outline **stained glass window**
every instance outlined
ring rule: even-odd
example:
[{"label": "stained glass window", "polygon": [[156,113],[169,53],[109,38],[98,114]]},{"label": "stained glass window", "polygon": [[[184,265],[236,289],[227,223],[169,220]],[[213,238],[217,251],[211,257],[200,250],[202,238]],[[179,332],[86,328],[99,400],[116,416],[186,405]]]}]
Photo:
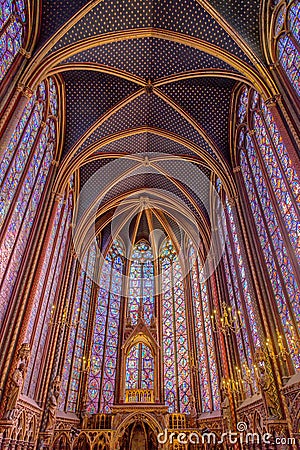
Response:
[{"label": "stained glass window", "polygon": [[153,389],[154,385],[154,359],[150,348],[146,345],[142,343],[138,343],[131,348],[127,356],[126,361],[126,389]]},{"label": "stained glass window", "polygon": [[293,87],[296,93],[300,96],[300,14],[300,7],[299,0],[293,1],[280,1],[274,11],[275,18],[274,25],[274,34],[276,38],[276,47],[277,57],[290,83]]},{"label": "stained glass window", "polygon": [[165,401],[169,408],[169,412],[173,413],[175,412],[188,413],[191,390],[190,372],[189,351],[187,325],[187,311],[184,290],[182,270],[177,254],[171,241],[167,241],[161,252],[162,290],[162,311],[163,333],[163,351],[164,375]]},{"label": "stained glass window", "polygon": [[64,258],[68,240],[68,232],[72,216],[72,192],[62,198],[58,206],[49,244],[47,248],[46,256],[43,265],[34,302],[26,337],[26,342],[29,342],[31,347],[31,356],[24,389],[28,396],[34,399],[37,381],[41,366],[43,354],[47,351],[47,335],[52,324],[51,321],[55,314],[55,301],[57,297],[59,285],[59,281],[62,271]]},{"label": "stained glass window", "polygon": [[245,86],[244,86],[240,95],[240,99],[237,114],[238,120],[240,123],[243,122],[244,119],[247,111],[248,95],[248,88]]},{"label": "stained glass window", "polygon": [[98,299],[97,301],[95,321],[92,349],[91,368],[89,375],[88,386],[88,403],[87,408],[90,413],[94,413],[101,412],[108,413],[114,401],[118,347],[122,281],[123,267],[123,258],[124,252],[120,243],[115,241],[105,259],[101,271]]},{"label": "stained glass window", "polygon": [[[255,348],[260,347],[260,339],[258,331],[256,314],[254,308],[253,300],[250,289],[249,279],[247,275],[245,258],[242,253],[240,240],[232,208],[227,198],[224,202],[226,221],[226,226],[221,231],[221,238],[225,243],[223,258],[223,264],[226,278],[226,282],[232,315],[236,320],[235,331],[236,340],[239,356],[239,360],[237,360],[237,370],[241,371],[244,380],[249,378],[249,373],[251,373],[252,383],[252,387],[255,388],[254,359]],[[249,384],[244,384],[245,393],[249,396],[253,394],[253,390]],[[242,97],[244,106],[247,105],[244,95],[249,90],[243,91]],[[222,198],[224,193],[222,191]]]},{"label": "stained glass window", "polygon": [[201,265],[198,257],[196,257],[194,248],[190,243],[189,254],[189,258],[192,265],[191,272],[191,282],[193,303],[194,323],[197,357],[197,367],[200,381],[201,407],[202,413],[220,409],[220,402],[219,381],[216,361],[214,341],[211,319],[211,311],[209,303],[208,291],[206,283],[200,283],[199,276]]},{"label": "stained glass window", "polygon": [[26,30],[26,17],[25,0],[0,0],[0,62],[1,71],[0,74],[0,82],[2,81],[15,59],[23,43]]},{"label": "stained glass window", "polygon": [[[226,203],[226,213],[229,227],[231,235],[231,240],[235,255],[236,261],[236,265],[240,276],[236,279],[236,282],[239,278],[239,282],[242,288],[242,290],[245,308],[242,308],[242,304],[238,305],[239,309],[240,310],[244,309],[243,315],[245,318],[245,312],[249,322],[249,328],[251,331],[252,340],[255,347],[259,347],[260,342],[257,325],[257,320],[252,299],[249,285],[249,281],[246,275],[246,269],[244,259],[242,255],[241,247],[235,222],[231,206],[227,198]],[[235,260],[230,254],[230,259],[231,263]]]},{"label": "stained glass window", "polygon": [[85,254],[79,271],[75,296],[73,307],[70,331],[65,362],[62,377],[62,392],[67,393],[66,397],[61,399],[60,407],[72,412],[77,412],[78,395],[81,375],[87,371],[91,363],[85,352],[86,335],[91,303],[93,281],[90,277],[94,272],[96,257],[96,245],[93,243]]},{"label": "stained glass window", "polygon": [[251,91],[249,98],[252,104],[255,97],[255,106],[253,110],[248,112],[248,123],[252,123],[253,129],[251,134],[245,124],[239,131],[240,162],[245,186],[264,258],[271,285],[273,289],[278,311],[282,320],[282,325],[296,369],[300,367],[300,359],[297,355],[296,342],[300,317],[299,265],[300,239],[300,222],[299,218],[300,190],[299,178],[293,167],[287,151],[271,113],[255,91]]},{"label": "stained glass window", "polygon": [[146,242],[139,242],[134,248],[131,256],[130,277],[130,282],[128,306],[128,310],[132,325],[136,325],[138,318],[138,314],[140,307],[143,309],[143,318],[148,325],[150,324],[154,309],[154,279],[153,256],[151,248]]},{"label": "stained glass window", "polygon": [[52,80],[42,82],[25,107],[24,112],[14,131],[0,164],[0,181],[1,185],[0,206],[0,224],[2,231],[0,249],[1,273],[0,304],[0,329],[9,300],[13,293],[17,278],[22,262],[22,257],[24,253],[42,200],[44,196],[45,187],[51,171],[51,164],[55,155],[57,144],[56,139],[57,117],[53,116],[50,108],[47,104],[47,99],[51,98],[51,103],[57,103],[56,83]]}]

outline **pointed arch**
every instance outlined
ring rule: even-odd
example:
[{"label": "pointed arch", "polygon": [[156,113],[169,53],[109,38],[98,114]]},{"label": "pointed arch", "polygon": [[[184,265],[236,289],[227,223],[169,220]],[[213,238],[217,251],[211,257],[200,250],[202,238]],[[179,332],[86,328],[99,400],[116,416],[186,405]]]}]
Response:
[{"label": "pointed arch", "polygon": [[133,326],[137,324],[140,307],[143,311],[143,319],[149,326],[154,316],[154,298],[155,294],[154,289],[154,274],[153,253],[150,245],[145,241],[138,242],[132,250],[130,260],[129,281],[128,304],[128,318]]},{"label": "pointed arch", "polygon": [[118,353],[119,339],[120,316],[122,292],[122,277],[124,270],[124,259],[125,250],[119,241],[114,241],[108,251],[101,269],[98,295],[96,303],[96,308],[94,320],[94,328],[92,342],[90,369],[88,380],[87,391],[88,399],[87,408],[90,413],[109,413],[114,402],[114,398],[116,378],[116,370]]},{"label": "pointed arch", "polygon": [[299,82],[300,70],[300,47],[299,26],[300,18],[299,3],[297,0],[291,1],[282,0],[276,2],[273,0],[269,2],[269,8],[272,8],[270,37],[271,46],[270,50],[273,63],[278,70],[281,77],[284,81],[287,89],[298,102],[300,95],[300,86]]},{"label": "pointed arch", "polygon": [[163,244],[160,252],[162,285],[162,312],[163,334],[164,394],[166,406],[168,405],[170,413],[187,413],[189,410],[190,398],[192,393],[191,388],[191,380],[189,348],[187,324],[187,308],[184,289],[182,270],[179,260],[172,242],[169,240]]},{"label": "pointed arch", "polygon": [[3,275],[0,294],[0,323],[3,322],[5,313],[16,286],[24,255],[33,229],[37,227],[36,220],[43,207],[43,200],[47,198],[49,185],[51,184],[54,173],[54,162],[60,148],[59,139],[61,125],[59,120],[60,108],[58,101],[58,85],[55,79],[51,78],[42,82],[26,105],[22,115],[14,130],[5,153],[2,157],[0,163],[1,202],[2,206],[0,215],[1,235],[1,268]]}]

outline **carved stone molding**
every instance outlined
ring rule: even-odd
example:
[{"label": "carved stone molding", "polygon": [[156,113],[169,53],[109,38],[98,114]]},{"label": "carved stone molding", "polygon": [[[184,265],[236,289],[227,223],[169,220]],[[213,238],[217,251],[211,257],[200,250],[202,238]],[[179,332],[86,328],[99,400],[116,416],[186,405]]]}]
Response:
[{"label": "carved stone molding", "polygon": [[268,106],[272,106],[276,105],[281,98],[281,94],[276,94],[278,95],[275,95],[265,100],[265,104]]},{"label": "carved stone molding", "polygon": [[29,52],[25,49],[21,47],[19,50],[19,52],[23,57],[24,55],[26,59],[30,59],[32,55],[31,54],[30,52]]},{"label": "carved stone molding", "polygon": [[292,424],[293,431],[298,438],[300,438],[300,373],[297,374],[290,378],[281,391],[284,396],[286,400],[289,411]]},{"label": "carved stone molding", "polygon": [[12,448],[19,449],[17,448],[27,449],[34,448],[37,441],[39,427],[41,422],[42,410],[34,401],[25,396],[21,395],[17,405],[16,412],[12,420],[7,420],[5,419],[0,421],[0,448],[5,448],[5,444],[8,448]]}]

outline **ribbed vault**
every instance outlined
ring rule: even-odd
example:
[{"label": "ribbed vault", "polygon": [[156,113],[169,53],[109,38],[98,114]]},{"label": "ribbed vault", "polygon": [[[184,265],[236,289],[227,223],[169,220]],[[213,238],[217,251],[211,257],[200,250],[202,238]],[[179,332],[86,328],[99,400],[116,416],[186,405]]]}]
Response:
[{"label": "ribbed vault", "polygon": [[[63,154],[54,188],[61,192],[72,173],[78,173],[78,192],[97,171],[108,170],[114,160],[139,157],[139,162],[148,155],[163,154],[165,159],[178,158],[194,166],[197,172],[208,179],[215,174],[221,178],[230,197],[235,193],[230,156],[230,115],[232,96],[237,83],[242,82],[253,85],[265,98],[275,93],[274,86],[266,71],[259,43],[259,18],[260,2],[237,1],[173,0],[150,1],[134,0],[125,3],[121,1],[71,1],[64,2],[44,0],[38,48],[23,76],[25,84],[33,87],[45,76],[59,74],[65,88],[65,130]],[[105,194],[106,208],[98,210],[98,220],[113,213],[117,205],[112,201],[160,186],[170,195],[176,195],[186,204],[201,227],[209,233],[210,224],[206,207],[208,199],[195,194],[195,187],[188,186],[162,171],[158,174],[127,174],[123,180],[113,180]],[[137,236],[145,234],[145,229],[149,230],[149,217],[143,212],[144,222],[138,219]],[[171,217],[159,218],[157,213],[154,218],[166,229],[172,221]],[[79,217],[85,206],[78,205]],[[140,224],[148,222],[146,229]]]}]

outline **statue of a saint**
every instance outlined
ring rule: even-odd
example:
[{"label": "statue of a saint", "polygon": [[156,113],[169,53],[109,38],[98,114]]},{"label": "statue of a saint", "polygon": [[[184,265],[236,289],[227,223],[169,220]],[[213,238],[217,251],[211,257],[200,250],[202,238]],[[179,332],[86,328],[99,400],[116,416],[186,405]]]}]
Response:
[{"label": "statue of a saint", "polygon": [[150,323],[150,327],[152,328],[156,328],[157,321],[156,320],[156,316],[155,318],[154,314],[152,314]]},{"label": "statue of a saint", "polygon": [[128,328],[132,328],[132,323],[130,313],[128,313],[126,323],[126,327]]},{"label": "statue of a saint", "polygon": [[194,395],[191,395],[190,398],[190,403],[189,407],[190,413],[190,426],[192,427],[196,427],[197,425],[197,418],[198,416],[196,408],[195,399]]},{"label": "statue of a saint", "polygon": [[81,408],[81,415],[80,413],[81,419],[81,428],[83,429],[87,429],[88,427],[89,414],[87,410],[88,399],[87,392],[82,399]]},{"label": "statue of a saint", "polygon": [[232,423],[230,405],[229,398],[227,394],[225,392],[224,397],[224,398],[221,404],[221,407],[224,424],[224,431],[226,431],[232,429]]},{"label": "statue of a saint", "polygon": [[260,365],[259,368],[259,385],[261,390],[262,396],[267,414],[268,414],[268,417],[276,418],[277,416],[277,407],[276,402],[274,398],[272,381],[270,378],[264,365]]},{"label": "statue of a saint", "polygon": [[57,376],[54,380],[51,387],[48,404],[48,415],[47,420],[46,431],[53,431],[55,426],[56,420],[56,412],[58,404],[58,400],[60,393],[60,377]]},{"label": "statue of a saint", "polygon": [[25,366],[25,370],[27,370],[28,364],[29,366],[30,354],[30,345],[27,343],[23,343],[19,349],[18,352],[19,363],[23,362]]},{"label": "statue of a saint", "polygon": [[9,395],[6,407],[5,418],[12,420],[14,417],[15,412],[17,408],[17,404],[21,394],[23,386],[24,380],[25,364],[22,362],[14,372],[11,379]]}]

